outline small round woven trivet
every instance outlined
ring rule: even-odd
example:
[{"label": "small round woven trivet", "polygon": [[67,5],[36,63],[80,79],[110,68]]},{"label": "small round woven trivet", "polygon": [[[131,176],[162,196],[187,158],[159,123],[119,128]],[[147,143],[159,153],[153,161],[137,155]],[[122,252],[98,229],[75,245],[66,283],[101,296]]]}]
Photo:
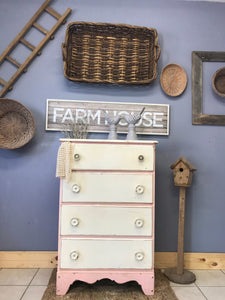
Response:
[{"label": "small round woven trivet", "polygon": [[181,95],[184,91],[186,87],[187,83],[187,76],[185,70],[180,66],[176,64],[172,63],[173,64],[169,64],[163,68],[160,79],[162,90],[168,95],[174,97]]}]

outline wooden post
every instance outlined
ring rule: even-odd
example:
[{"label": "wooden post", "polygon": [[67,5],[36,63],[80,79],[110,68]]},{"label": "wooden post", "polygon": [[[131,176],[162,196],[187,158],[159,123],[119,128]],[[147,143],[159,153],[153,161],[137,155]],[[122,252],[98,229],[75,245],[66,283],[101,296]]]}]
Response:
[{"label": "wooden post", "polygon": [[179,204],[179,216],[178,235],[178,240],[177,259],[177,274],[181,275],[182,273],[183,275],[184,265],[184,229],[185,211],[185,194],[186,190],[185,187],[180,187]]}]

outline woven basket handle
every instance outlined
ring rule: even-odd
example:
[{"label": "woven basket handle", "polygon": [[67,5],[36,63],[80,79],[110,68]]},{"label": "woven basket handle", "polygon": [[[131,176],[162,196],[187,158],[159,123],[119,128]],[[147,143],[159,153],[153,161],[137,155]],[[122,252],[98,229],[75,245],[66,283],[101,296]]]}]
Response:
[{"label": "woven basket handle", "polygon": [[156,49],[156,54],[158,51],[158,53],[155,60],[157,62],[159,58],[161,53],[161,49],[159,45],[157,44],[155,45]]},{"label": "woven basket handle", "polygon": [[63,61],[66,61],[67,56],[66,58],[66,52],[65,47],[66,47],[65,43],[62,43],[62,51]]}]

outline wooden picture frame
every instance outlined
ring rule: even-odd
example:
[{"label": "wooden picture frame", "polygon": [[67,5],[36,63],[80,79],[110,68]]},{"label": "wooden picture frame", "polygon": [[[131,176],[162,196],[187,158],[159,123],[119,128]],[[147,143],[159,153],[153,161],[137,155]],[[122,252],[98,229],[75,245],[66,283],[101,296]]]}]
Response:
[{"label": "wooden picture frame", "polygon": [[225,52],[220,52],[198,51],[193,51],[192,54],[192,125],[225,125],[225,115],[221,115],[203,114],[203,62],[225,62]]}]

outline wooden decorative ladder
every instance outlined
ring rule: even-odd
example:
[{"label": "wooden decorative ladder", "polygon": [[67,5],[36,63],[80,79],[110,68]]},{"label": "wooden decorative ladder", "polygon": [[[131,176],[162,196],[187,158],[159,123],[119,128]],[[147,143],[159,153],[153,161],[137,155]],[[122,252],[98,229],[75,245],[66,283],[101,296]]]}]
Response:
[{"label": "wooden decorative ladder", "polygon": [[[11,43],[0,56],[0,66],[4,61],[8,61],[16,67],[16,71],[13,75],[7,82],[0,77],[0,86],[4,86],[0,91],[0,98],[8,92],[6,91],[12,90],[14,83],[22,73],[27,71],[27,67],[36,56],[41,54],[41,50],[48,40],[54,38],[54,32],[59,28],[61,24],[66,24],[66,18],[72,10],[69,7],[63,15],[61,15],[49,6],[50,0],[46,0],[34,15],[28,22],[21,31]],[[11,57],[10,58],[10,54],[15,47],[21,43],[32,51],[26,60],[21,64]],[[41,42],[35,47],[24,38],[25,35],[31,27],[35,28],[45,35]],[[44,11],[48,13],[57,20],[57,21],[49,32],[36,22],[41,15]]]}]

